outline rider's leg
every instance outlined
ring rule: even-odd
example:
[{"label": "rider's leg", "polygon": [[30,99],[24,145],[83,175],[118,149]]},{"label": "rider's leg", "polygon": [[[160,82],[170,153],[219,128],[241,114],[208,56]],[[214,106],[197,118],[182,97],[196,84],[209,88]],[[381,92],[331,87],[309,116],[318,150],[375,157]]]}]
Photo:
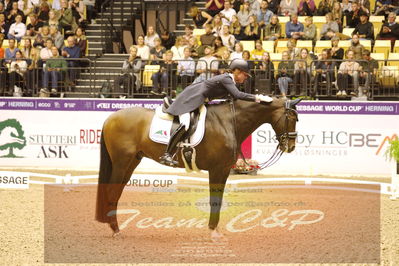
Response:
[{"label": "rider's leg", "polygon": [[189,128],[190,122],[190,113],[186,113],[179,116],[180,124],[178,128],[173,132],[170,138],[166,151],[164,155],[160,157],[160,163],[170,166],[175,166],[179,163],[177,161],[173,160],[173,156],[176,150],[177,144],[182,141],[183,141],[185,135]]}]

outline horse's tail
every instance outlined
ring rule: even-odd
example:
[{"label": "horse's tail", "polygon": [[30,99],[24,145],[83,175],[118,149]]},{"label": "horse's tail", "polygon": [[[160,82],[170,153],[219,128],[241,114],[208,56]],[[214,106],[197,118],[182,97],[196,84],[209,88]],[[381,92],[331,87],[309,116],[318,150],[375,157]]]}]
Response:
[{"label": "horse's tail", "polygon": [[105,143],[104,138],[104,128],[102,131],[100,143],[100,164],[98,184],[97,192],[96,215],[96,220],[103,223],[107,223],[110,221],[110,217],[107,215],[109,208],[109,204],[107,194],[107,187],[111,178],[112,172],[112,162]]}]

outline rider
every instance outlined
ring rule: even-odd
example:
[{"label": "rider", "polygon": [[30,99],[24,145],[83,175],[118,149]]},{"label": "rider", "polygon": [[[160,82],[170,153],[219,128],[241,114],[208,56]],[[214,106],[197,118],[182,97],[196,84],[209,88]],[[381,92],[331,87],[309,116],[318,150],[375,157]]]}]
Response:
[{"label": "rider", "polygon": [[261,95],[253,95],[239,91],[235,84],[240,83],[244,83],[249,75],[249,70],[248,63],[242,59],[236,59],[231,62],[229,72],[224,74],[218,75],[205,81],[192,84],[185,88],[168,109],[166,112],[174,116],[179,116],[180,124],[178,128],[173,133],[170,138],[165,154],[160,157],[160,163],[170,166],[175,166],[179,163],[173,159],[172,155],[178,143],[183,140],[183,137],[189,128],[190,120],[190,112],[198,108],[206,101],[217,98],[224,98],[230,94],[233,98],[238,99],[257,102],[271,102],[272,100],[269,96]]}]

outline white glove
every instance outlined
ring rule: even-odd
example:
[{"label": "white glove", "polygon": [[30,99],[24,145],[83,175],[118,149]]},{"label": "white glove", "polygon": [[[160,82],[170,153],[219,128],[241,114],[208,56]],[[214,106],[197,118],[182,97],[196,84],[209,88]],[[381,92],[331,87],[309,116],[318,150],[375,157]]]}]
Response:
[{"label": "white glove", "polygon": [[270,97],[265,95],[259,94],[257,94],[256,96],[255,94],[256,102],[267,102],[269,103],[273,101],[274,100]]}]

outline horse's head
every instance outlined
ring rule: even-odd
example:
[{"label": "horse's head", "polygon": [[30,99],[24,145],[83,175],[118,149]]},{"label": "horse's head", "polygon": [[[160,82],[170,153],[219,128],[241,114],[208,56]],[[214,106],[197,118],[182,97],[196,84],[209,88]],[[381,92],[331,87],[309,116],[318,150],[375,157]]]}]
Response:
[{"label": "horse's head", "polygon": [[274,117],[272,122],[272,126],[276,134],[276,137],[279,142],[279,148],[281,151],[290,153],[290,152],[294,151],[295,147],[297,134],[296,129],[296,123],[298,120],[298,114],[296,110],[296,106],[302,99],[297,99],[292,101],[287,99],[282,106],[274,113]]}]

